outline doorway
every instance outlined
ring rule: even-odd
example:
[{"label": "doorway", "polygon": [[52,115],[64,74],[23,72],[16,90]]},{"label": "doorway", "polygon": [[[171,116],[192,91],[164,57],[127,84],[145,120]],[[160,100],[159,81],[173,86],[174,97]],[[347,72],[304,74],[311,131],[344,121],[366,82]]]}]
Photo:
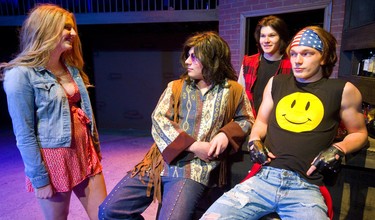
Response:
[{"label": "doorway", "polygon": [[[276,15],[285,21],[288,27],[290,40],[301,28],[312,25],[324,27],[324,9],[316,9],[314,10],[303,11],[297,12],[285,13]],[[245,54],[249,55],[257,53],[257,48],[255,39],[254,34],[256,26],[260,19],[268,15],[261,15],[263,16],[250,17],[246,18],[246,21]]]},{"label": "doorway", "polygon": [[298,4],[284,7],[276,9],[272,8],[270,9],[266,9],[254,10],[242,13],[240,19],[241,26],[240,31],[240,56],[239,60],[243,61],[242,60],[244,55],[249,55],[253,54],[257,52],[255,41],[253,35],[257,22],[262,18],[269,15],[275,15],[281,17],[287,23],[290,34],[292,36],[300,29],[305,26],[310,25],[317,25],[322,26],[325,30],[330,30],[330,26],[332,9],[332,0],[324,0],[326,1],[315,2],[303,4]]}]

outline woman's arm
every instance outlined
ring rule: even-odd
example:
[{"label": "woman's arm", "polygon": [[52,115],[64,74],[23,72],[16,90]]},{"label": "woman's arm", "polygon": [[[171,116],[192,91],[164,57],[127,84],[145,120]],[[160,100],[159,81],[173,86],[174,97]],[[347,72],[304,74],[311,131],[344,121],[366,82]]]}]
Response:
[{"label": "woman's arm", "polygon": [[35,111],[36,111],[34,103],[35,101],[33,88],[29,81],[28,74],[29,69],[18,67],[17,67],[5,72],[4,89],[7,96],[8,110],[12,120],[14,134],[15,134],[17,142],[17,146],[20,152],[25,168],[26,175],[30,180],[34,188],[39,188],[49,184],[49,177],[41,156],[40,150],[35,133],[35,127],[37,122],[35,122]]}]

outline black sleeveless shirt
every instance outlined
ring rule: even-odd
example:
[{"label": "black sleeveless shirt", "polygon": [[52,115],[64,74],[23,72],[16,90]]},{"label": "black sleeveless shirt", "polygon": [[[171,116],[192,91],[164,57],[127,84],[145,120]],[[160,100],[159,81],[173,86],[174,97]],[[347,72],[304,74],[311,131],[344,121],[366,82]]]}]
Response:
[{"label": "black sleeveless shirt", "polygon": [[265,144],[276,157],[269,165],[273,167],[294,171],[311,183],[318,185],[322,185],[323,176],[317,172],[310,176],[305,175],[311,163],[319,152],[331,146],[335,137],[340,120],[340,112],[343,89],[346,82],[339,79],[331,79],[323,78],[316,82],[310,83],[298,83],[292,75],[278,75],[274,77],[272,87],[272,94],[274,106],[270,116],[269,121]]}]

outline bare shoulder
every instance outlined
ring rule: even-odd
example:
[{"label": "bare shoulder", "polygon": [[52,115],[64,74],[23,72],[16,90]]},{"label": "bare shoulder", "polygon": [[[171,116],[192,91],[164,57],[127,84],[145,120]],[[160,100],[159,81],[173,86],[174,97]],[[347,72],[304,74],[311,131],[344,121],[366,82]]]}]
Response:
[{"label": "bare shoulder", "polygon": [[350,98],[349,97],[357,99],[361,99],[359,100],[362,101],[362,97],[361,93],[357,87],[352,83],[350,82],[346,82],[343,93],[343,98],[346,97]]},{"label": "bare shoulder", "polygon": [[361,93],[357,87],[353,84],[350,82],[346,82],[345,86],[343,91],[342,102],[343,107],[348,106],[360,106],[362,102],[362,97]]}]

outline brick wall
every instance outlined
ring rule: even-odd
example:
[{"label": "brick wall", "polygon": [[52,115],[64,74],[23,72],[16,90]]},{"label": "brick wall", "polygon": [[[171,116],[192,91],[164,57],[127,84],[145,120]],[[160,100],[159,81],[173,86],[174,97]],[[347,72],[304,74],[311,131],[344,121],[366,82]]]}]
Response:
[{"label": "brick wall", "polygon": [[[337,53],[340,54],[341,38],[344,19],[345,4],[345,0],[331,0],[333,1],[325,0],[220,0],[219,7],[219,30],[220,34],[228,43],[231,49],[232,55],[232,62],[236,70],[239,71],[241,66],[242,56],[244,48],[241,48],[240,30],[241,28],[241,14],[253,11],[259,14],[263,10],[269,12],[268,14],[276,14],[281,10],[288,10],[291,8],[298,8],[298,6],[303,6],[310,5],[315,6],[320,3],[325,4],[332,2],[332,14],[330,22],[330,31],[336,38],[338,42],[337,49]],[[338,61],[332,76],[337,77],[338,65]]]}]

